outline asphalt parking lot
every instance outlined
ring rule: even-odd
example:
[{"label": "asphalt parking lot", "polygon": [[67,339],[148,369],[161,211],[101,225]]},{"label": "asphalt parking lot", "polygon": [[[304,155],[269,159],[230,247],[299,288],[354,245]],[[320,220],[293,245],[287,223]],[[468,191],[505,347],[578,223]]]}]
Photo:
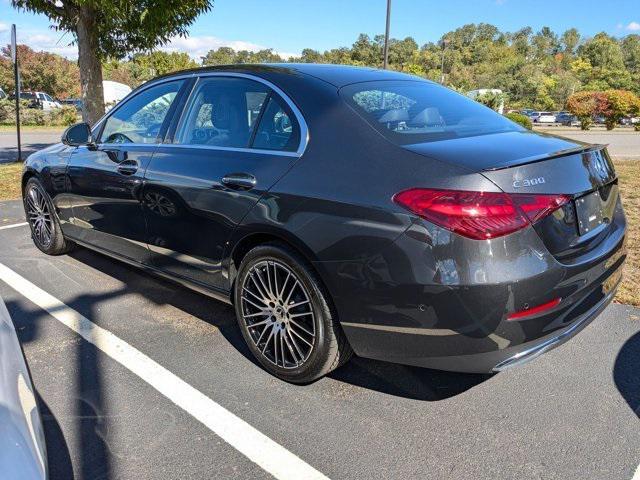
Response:
[{"label": "asphalt parking lot", "polygon": [[412,478],[632,479],[640,461],[640,309],[614,304],[572,341],[522,367],[491,376],[455,374],[356,359],[324,379],[307,386],[293,386],[273,378],[256,365],[244,345],[230,307],[82,248],[60,258],[44,256],[32,245],[19,202],[0,202],[0,292],[15,322],[40,400],[45,424],[51,479],[146,479],[257,478],[408,479]]}]

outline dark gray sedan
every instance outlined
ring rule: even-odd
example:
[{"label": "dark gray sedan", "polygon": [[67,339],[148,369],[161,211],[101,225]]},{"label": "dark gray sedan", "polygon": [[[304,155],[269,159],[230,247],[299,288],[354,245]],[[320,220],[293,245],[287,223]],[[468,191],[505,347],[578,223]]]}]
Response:
[{"label": "dark gray sedan", "polygon": [[626,225],[618,190],[618,180],[606,148],[528,131],[482,105],[428,80],[395,72],[332,65],[286,64],[206,68],[172,74],[144,83],[92,127],[82,123],[68,129],[60,143],[28,158],[23,177],[24,203],[35,244],[46,254],[60,254],[79,244],[184,284],[235,306],[239,327],[252,353],[265,369],[285,380],[302,383],[316,379],[347,361],[352,354],[400,363],[460,371],[495,372],[529,360],[558,345],[587,325],[612,300],[626,254],[624,243]]}]

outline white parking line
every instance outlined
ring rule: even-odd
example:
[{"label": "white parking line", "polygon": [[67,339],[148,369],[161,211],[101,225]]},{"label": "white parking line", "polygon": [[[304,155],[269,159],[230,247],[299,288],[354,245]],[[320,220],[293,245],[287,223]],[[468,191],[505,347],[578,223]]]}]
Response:
[{"label": "white parking line", "polygon": [[0,226],[0,230],[9,229],[24,226],[29,224],[26,222],[20,222],[22,223],[13,224],[2,226]]},{"label": "white parking line", "polygon": [[640,480],[640,465],[639,465],[634,475],[631,480]]},{"label": "white parking line", "polygon": [[82,315],[1,263],[0,264],[0,280],[41,308],[113,359],[135,374],[196,419],[250,460],[278,479],[329,479],[321,473],[292,453],[160,365],[112,333],[95,324]]}]

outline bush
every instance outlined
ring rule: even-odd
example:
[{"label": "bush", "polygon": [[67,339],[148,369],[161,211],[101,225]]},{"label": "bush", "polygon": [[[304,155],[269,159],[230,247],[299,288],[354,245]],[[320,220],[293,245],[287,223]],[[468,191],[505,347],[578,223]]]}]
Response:
[{"label": "bush", "polygon": [[514,122],[519,124],[524,127],[530,130],[532,129],[532,121],[528,116],[514,112],[505,114],[505,117]]},{"label": "bush", "polygon": [[625,115],[637,112],[640,107],[640,99],[632,92],[624,90],[608,90],[603,93],[606,99],[606,106],[603,108],[602,113],[605,117],[605,123],[607,130],[612,130]]},{"label": "bush", "polygon": [[[21,103],[20,115],[21,125],[30,126],[68,126],[78,122],[78,115],[74,106],[65,106],[46,112],[40,109],[28,108],[29,102],[23,100]],[[15,104],[13,100],[4,99],[0,101],[0,124],[11,125],[15,125]]]}]

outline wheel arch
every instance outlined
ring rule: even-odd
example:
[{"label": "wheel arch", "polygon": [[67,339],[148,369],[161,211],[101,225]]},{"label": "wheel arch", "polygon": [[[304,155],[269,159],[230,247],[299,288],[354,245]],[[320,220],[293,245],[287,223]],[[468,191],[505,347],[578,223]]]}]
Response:
[{"label": "wheel arch", "polygon": [[325,285],[327,285],[321,271],[314,265],[317,259],[311,250],[303,242],[293,235],[288,232],[276,229],[268,229],[245,232],[238,236],[236,241],[234,241],[227,258],[228,264],[228,283],[230,292],[232,291],[239,267],[245,255],[252,249],[260,245],[274,242],[283,244],[299,254],[310,264],[318,274]]}]

